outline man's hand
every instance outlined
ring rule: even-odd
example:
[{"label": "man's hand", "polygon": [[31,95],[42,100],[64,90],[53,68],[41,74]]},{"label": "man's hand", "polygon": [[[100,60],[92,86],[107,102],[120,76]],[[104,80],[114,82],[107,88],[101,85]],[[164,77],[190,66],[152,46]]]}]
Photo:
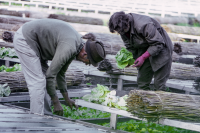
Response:
[{"label": "man's hand", "polygon": [[77,111],[78,107],[77,105],[76,105],[74,100],[68,99],[69,100],[65,100],[67,104],[68,104],[72,111],[73,105],[76,109]]},{"label": "man's hand", "polygon": [[63,116],[63,109],[61,105],[57,96],[56,96],[52,98],[52,100],[54,108],[53,112],[57,115],[62,116]]},{"label": "man's hand", "polygon": [[68,92],[63,92],[62,94],[64,98],[66,103],[68,104],[72,111],[73,106],[77,109],[79,108],[77,107],[79,106],[75,105],[75,101],[70,99],[68,96]]}]

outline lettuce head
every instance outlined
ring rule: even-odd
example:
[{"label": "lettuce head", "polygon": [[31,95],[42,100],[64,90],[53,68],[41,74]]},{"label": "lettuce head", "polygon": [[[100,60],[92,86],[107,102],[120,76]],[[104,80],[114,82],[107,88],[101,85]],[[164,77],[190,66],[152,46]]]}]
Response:
[{"label": "lettuce head", "polygon": [[119,50],[115,57],[117,62],[117,67],[120,69],[122,69],[129,65],[133,65],[135,60],[134,61],[132,53],[127,50],[126,48],[122,47],[120,51]]}]

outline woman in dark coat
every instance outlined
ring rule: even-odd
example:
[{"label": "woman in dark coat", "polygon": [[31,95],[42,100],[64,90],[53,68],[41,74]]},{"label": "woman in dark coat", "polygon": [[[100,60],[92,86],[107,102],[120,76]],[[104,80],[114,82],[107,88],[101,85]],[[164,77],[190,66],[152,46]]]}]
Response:
[{"label": "woman in dark coat", "polygon": [[157,21],[150,17],[143,15],[136,14],[132,13],[126,14],[123,12],[115,12],[111,17],[109,21],[109,28],[111,33],[118,32],[121,36],[122,40],[123,40],[127,50],[128,50],[132,53],[135,60],[133,67],[138,67],[138,72],[137,81],[139,89],[150,90],[149,86],[154,76],[154,86],[156,90],[166,90],[165,84],[169,77],[171,68],[172,60],[173,45],[168,35],[164,29],[160,25]]}]

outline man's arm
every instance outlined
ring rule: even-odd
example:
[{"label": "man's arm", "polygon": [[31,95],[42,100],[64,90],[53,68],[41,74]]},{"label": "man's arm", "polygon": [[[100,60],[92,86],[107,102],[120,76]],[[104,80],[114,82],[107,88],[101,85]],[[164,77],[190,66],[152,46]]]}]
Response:
[{"label": "man's arm", "polygon": [[67,90],[67,86],[66,82],[65,73],[67,71],[68,67],[71,63],[74,58],[71,58],[64,66],[59,72],[57,75],[56,79],[58,88],[62,94],[64,99],[65,99],[66,102],[70,107],[72,109],[74,105],[77,109],[78,108],[75,104],[75,102],[69,98]]},{"label": "man's arm", "polygon": [[151,56],[155,56],[159,54],[162,50],[165,43],[161,35],[153,23],[150,23],[146,24],[143,28],[142,27],[140,31],[145,38],[149,45],[149,46],[146,52],[135,60],[134,64],[136,64],[132,67],[138,67],[142,66],[145,60]]},{"label": "man's arm", "polygon": [[68,62],[76,53],[76,48],[73,42],[72,42],[68,45],[67,46],[66,42],[62,42],[64,43],[60,43],[58,47],[57,45],[56,52],[50,66],[49,67],[46,73],[46,87],[47,91],[51,98],[54,106],[54,112],[59,115],[62,115],[63,111],[63,110],[58,98],[55,87],[55,80],[57,75],[61,70]]},{"label": "man's arm", "polygon": [[157,29],[153,23],[150,23],[146,25],[145,26],[143,30],[143,33],[142,33],[145,38],[147,41],[149,45],[149,48],[147,50],[148,52],[151,56],[155,56],[159,54],[162,50],[165,44],[164,40],[162,36]]}]

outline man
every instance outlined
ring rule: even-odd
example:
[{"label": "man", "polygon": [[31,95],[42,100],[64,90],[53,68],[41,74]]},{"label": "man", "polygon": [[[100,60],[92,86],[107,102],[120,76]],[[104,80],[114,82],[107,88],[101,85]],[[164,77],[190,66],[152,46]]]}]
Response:
[{"label": "man", "polygon": [[[66,102],[71,108],[74,106],[77,108],[74,101],[69,98],[67,91],[67,87],[65,77],[65,73],[68,67],[74,58],[87,64],[92,64],[93,66],[97,66],[97,63],[101,61],[105,58],[105,53],[102,42],[88,41],[84,43],[79,33],[72,27],[67,23],[63,21],[59,20],[51,19],[39,19],[41,20],[36,20],[26,23],[15,33],[14,40],[14,47],[19,58],[22,66],[22,70],[24,74],[27,84],[29,90],[30,98],[30,110],[32,113],[45,114],[51,114],[51,111],[49,103],[51,98],[54,108],[54,112],[58,115],[63,115],[63,109],[60,103],[55,89],[56,83],[58,88],[62,94]],[[52,61],[50,66],[48,67],[47,63],[48,59]],[[47,89],[48,95],[46,92]]]},{"label": "man", "polygon": [[127,49],[132,53],[135,60],[133,67],[138,67],[138,72],[137,81],[139,89],[150,90],[149,85],[154,75],[154,86],[156,90],[166,90],[165,84],[168,78],[169,78],[172,60],[173,45],[169,37],[166,32],[155,19],[146,16],[132,13],[126,14],[123,12],[115,12],[111,17],[109,21],[109,26],[110,32],[114,33],[115,31],[119,33]]}]

